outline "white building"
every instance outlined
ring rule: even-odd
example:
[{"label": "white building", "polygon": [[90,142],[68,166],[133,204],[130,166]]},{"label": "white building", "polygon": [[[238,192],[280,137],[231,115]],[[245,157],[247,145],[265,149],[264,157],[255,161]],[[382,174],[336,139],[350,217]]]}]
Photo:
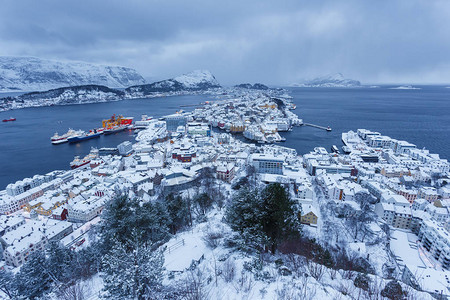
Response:
[{"label": "white building", "polygon": [[8,232],[3,235],[0,240],[4,249],[4,256],[6,264],[12,266],[17,267],[26,262],[29,255],[34,251],[43,251],[49,242],[59,240],[73,231],[73,225],[68,222],[55,220],[46,218],[42,220],[30,220],[15,229]]},{"label": "white building", "polygon": [[375,211],[379,217],[385,220],[387,224],[391,225],[394,227],[405,229],[409,229],[410,227],[412,215],[411,214],[410,204],[404,196],[398,195],[387,194],[383,194],[380,202],[375,205]]},{"label": "white building", "polygon": [[430,220],[424,220],[419,233],[419,237],[425,249],[431,253],[435,259],[441,263],[443,268],[449,270],[450,266],[450,234],[443,226],[439,225],[436,221]]}]

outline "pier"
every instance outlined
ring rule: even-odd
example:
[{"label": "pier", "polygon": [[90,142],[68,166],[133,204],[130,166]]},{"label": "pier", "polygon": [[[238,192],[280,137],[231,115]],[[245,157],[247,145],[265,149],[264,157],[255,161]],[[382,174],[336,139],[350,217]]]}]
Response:
[{"label": "pier", "polygon": [[203,104],[189,104],[185,105],[181,105],[178,107],[202,107],[205,105]]},{"label": "pier", "polygon": [[307,123],[302,124],[305,126],[315,127],[316,128],[322,129],[327,131],[331,131],[332,130],[331,127],[328,126],[328,127],[321,126],[313,124]]}]

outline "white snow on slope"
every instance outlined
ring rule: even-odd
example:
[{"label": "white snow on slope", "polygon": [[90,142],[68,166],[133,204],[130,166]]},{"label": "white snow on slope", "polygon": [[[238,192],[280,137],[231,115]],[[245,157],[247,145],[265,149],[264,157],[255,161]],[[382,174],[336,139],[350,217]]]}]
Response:
[{"label": "white snow on slope", "polygon": [[195,70],[193,71],[173,78],[173,80],[177,81],[182,84],[187,88],[196,88],[199,84],[206,83],[210,83],[210,84],[219,86],[219,84],[215,77],[214,77],[210,71],[206,70]]},{"label": "white snow on slope", "polygon": [[145,83],[144,78],[133,69],[124,67],[116,66],[97,65],[83,62],[64,62],[51,60],[47,60],[31,57],[0,57],[0,90],[42,91],[62,87],[93,84],[111,87],[125,87]]}]

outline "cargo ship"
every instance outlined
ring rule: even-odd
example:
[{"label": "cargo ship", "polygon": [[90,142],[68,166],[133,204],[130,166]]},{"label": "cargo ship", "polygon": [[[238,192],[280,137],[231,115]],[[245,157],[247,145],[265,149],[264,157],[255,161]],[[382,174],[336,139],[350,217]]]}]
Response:
[{"label": "cargo ship", "polygon": [[102,126],[104,130],[104,134],[107,135],[119,132],[124,130],[128,128],[131,126],[134,118],[132,117],[124,117],[121,115],[116,116],[114,113],[111,117],[111,118],[103,120],[102,122]]},{"label": "cargo ship", "polygon": [[104,130],[103,132],[106,136],[107,135],[119,132],[124,130],[128,128],[128,125],[122,125],[120,126],[116,126],[110,127]]},{"label": "cargo ship", "polygon": [[85,132],[78,134],[68,138],[67,141],[70,143],[74,143],[90,139],[95,138],[99,138],[102,133],[96,131],[98,130],[94,129],[87,133]]}]

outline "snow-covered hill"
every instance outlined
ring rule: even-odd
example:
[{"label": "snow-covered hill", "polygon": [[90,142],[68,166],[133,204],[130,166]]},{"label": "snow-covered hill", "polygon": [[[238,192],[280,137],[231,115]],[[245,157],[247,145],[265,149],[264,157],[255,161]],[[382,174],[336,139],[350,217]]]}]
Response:
[{"label": "snow-covered hill", "polygon": [[135,70],[130,68],[115,66],[96,65],[83,62],[66,62],[47,60],[31,57],[0,57],[0,90],[40,91],[70,86],[89,85],[94,84],[121,88],[145,83],[144,78]]},{"label": "snow-covered hill", "polygon": [[174,78],[148,84],[133,86],[126,89],[126,91],[131,97],[151,95],[153,93],[165,93],[169,92],[190,91],[194,91],[205,90],[213,88],[220,88],[220,85],[214,76],[209,71],[205,70],[195,70],[195,71],[175,77]]},{"label": "snow-covered hill", "polygon": [[24,94],[11,99],[1,98],[4,100],[14,100],[11,108],[33,107],[57,105],[80,104],[115,101],[123,99],[125,93],[122,91],[109,88],[105,86],[93,85],[86,85],[84,86],[80,86],[60,88],[42,92],[33,92]]},{"label": "snow-covered hill", "polygon": [[339,73],[335,73],[337,74],[332,74],[315,78],[315,79],[305,81],[305,82],[297,84],[293,84],[293,86],[298,87],[357,87],[361,86],[361,84],[358,80],[348,79],[344,78],[343,74]]}]

